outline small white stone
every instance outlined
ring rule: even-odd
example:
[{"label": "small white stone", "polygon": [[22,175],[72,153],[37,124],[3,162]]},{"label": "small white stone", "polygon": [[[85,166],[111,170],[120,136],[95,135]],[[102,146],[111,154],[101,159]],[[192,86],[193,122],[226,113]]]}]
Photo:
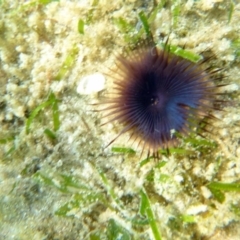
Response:
[{"label": "small white stone", "polygon": [[21,53],[19,55],[20,63],[19,67],[22,69],[24,69],[28,67],[31,59],[30,58],[27,54]]},{"label": "small white stone", "polygon": [[186,4],[185,5],[185,9],[189,11],[189,9],[190,11],[194,3],[194,0],[188,0]]},{"label": "small white stone", "polygon": [[18,87],[18,85],[13,83],[8,83],[7,86],[7,91],[10,92],[16,92]]},{"label": "small white stone", "polygon": [[24,47],[20,45],[18,46],[14,49],[18,52],[23,52],[24,51]]},{"label": "small white stone", "polygon": [[13,114],[11,112],[7,112],[6,117],[5,115],[6,120],[11,121],[13,118]]},{"label": "small white stone", "polygon": [[105,85],[105,77],[100,73],[94,73],[94,74],[83,77],[80,81],[77,87],[77,91],[79,94],[83,94],[85,95],[95,93],[100,91],[104,89]]},{"label": "small white stone", "polygon": [[187,211],[187,214],[190,215],[196,215],[202,212],[206,212],[207,210],[207,205],[201,204],[194,206],[190,206]]},{"label": "small white stone", "polygon": [[211,191],[207,188],[208,187],[203,186],[201,188],[202,195],[203,195],[205,199],[209,199],[212,195]]},{"label": "small white stone", "polygon": [[205,178],[210,181],[214,175],[216,170],[215,169],[215,164],[214,163],[210,163],[207,167],[205,171]]},{"label": "small white stone", "polygon": [[175,181],[179,183],[183,182],[184,180],[184,178],[180,175],[175,175],[174,178]]},{"label": "small white stone", "polygon": [[226,137],[230,134],[229,133],[227,129],[221,129],[220,128],[219,133],[222,137]]},{"label": "small white stone", "polygon": [[235,161],[230,161],[227,165],[228,169],[232,169],[235,168],[236,164]]},{"label": "small white stone", "polygon": [[20,118],[23,118],[25,114],[25,107],[23,106],[19,106],[15,109],[14,114],[14,115]]}]

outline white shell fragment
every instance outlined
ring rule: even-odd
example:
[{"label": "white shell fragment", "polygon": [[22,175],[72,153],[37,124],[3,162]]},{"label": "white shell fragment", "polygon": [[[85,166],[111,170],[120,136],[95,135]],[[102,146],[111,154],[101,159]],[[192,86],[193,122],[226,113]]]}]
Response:
[{"label": "white shell fragment", "polygon": [[97,72],[91,75],[86,76],[81,79],[77,87],[77,92],[80,94],[84,94],[84,95],[96,93],[104,89],[105,85],[105,78],[103,74]]},{"label": "white shell fragment", "polygon": [[196,215],[203,212],[206,212],[208,207],[206,206],[208,205],[200,204],[195,206],[190,206],[187,210],[187,214],[190,215]]}]

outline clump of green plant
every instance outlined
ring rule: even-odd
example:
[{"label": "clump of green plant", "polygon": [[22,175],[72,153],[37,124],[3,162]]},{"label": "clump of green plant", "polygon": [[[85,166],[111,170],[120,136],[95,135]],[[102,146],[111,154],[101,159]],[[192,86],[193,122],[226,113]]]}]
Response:
[{"label": "clump of green plant", "polygon": [[233,183],[215,182],[209,182],[211,183],[207,184],[208,189],[210,190],[214,197],[218,202],[223,203],[225,199],[225,193],[228,192],[240,192],[240,184],[238,183]]},{"label": "clump of green plant", "polygon": [[[112,211],[112,215],[120,214],[120,216],[124,216],[127,209],[122,200],[118,198],[112,186],[109,182],[106,176],[100,168],[92,165],[98,175],[100,181],[101,181],[105,191],[98,187],[93,188],[89,187],[87,182],[82,179],[77,178],[70,175],[47,172],[40,170],[33,175],[33,178],[40,183],[55,188],[60,191],[71,196],[69,201],[56,210],[55,214],[62,217],[74,217],[74,213],[80,211],[84,214],[84,209],[88,209],[90,212],[93,205],[99,203],[103,204],[104,206]],[[139,212],[135,212],[132,216],[123,217],[121,221],[126,223],[126,226],[130,224],[138,227],[148,226],[149,225],[156,240],[161,240],[161,236],[157,221],[152,210],[151,203],[146,191],[143,187],[139,192],[140,199],[139,206]],[[122,225],[115,218],[110,218],[103,229],[95,229],[90,233],[91,239],[100,239],[100,237],[107,237],[110,239],[116,239],[116,237],[121,235],[123,238],[119,239],[132,239],[133,235],[133,232],[129,231],[126,227]]]},{"label": "clump of green plant", "polygon": [[59,129],[60,125],[59,113],[59,109],[58,105],[59,101],[55,96],[54,93],[51,92],[48,97],[47,100],[42,103],[35,108],[31,113],[29,117],[26,121],[25,127],[26,133],[27,134],[31,133],[30,132],[30,129],[33,122],[37,117],[40,113],[40,112],[45,110],[47,107],[51,108],[52,112],[53,131],[48,128],[47,127],[44,131],[44,134],[51,139],[54,140],[56,139],[56,135],[55,132]]},{"label": "clump of green plant", "polygon": [[73,47],[69,52],[62,64],[57,74],[53,79],[56,81],[60,81],[60,80],[64,79],[64,78],[68,72],[72,69],[76,61],[75,61],[78,54],[79,50],[77,46],[73,46]]},{"label": "clump of green plant", "polygon": [[148,17],[146,15],[142,10],[138,15],[139,19],[141,23],[141,27],[139,30],[132,24],[128,23],[125,19],[121,17],[113,19],[115,24],[123,34],[125,42],[128,44],[133,46],[137,44],[143,37],[145,32],[148,38],[149,37],[151,36],[150,24],[155,20],[157,14],[163,7],[165,3],[165,0],[161,0],[157,5],[152,11]]}]

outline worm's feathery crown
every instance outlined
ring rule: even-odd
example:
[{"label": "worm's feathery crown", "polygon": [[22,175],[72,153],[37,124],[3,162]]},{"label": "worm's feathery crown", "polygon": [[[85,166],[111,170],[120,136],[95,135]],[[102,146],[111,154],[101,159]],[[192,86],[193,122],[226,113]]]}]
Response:
[{"label": "worm's feathery crown", "polygon": [[109,110],[106,116],[110,117],[109,122],[116,121],[123,125],[123,128],[119,134],[110,144],[120,135],[126,132],[130,132],[130,138],[137,141],[145,149],[154,154],[160,148],[167,148],[175,144],[177,140],[176,132],[186,136],[198,125],[199,121],[205,117],[209,116],[209,112],[214,109],[214,103],[216,99],[216,86],[213,85],[214,71],[204,69],[201,62],[196,64],[177,56],[171,54],[165,50],[160,50],[155,47],[139,50],[126,59],[122,56],[118,57],[116,65],[117,65],[118,76],[115,76],[114,86],[115,92],[113,97],[107,100],[108,107],[104,110]]}]

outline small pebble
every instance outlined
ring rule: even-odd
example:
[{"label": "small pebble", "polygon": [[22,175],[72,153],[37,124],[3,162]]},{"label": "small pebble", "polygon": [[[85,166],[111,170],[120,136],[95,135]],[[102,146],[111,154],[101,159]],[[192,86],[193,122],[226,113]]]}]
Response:
[{"label": "small pebble", "polygon": [[202,212],[206,212],[208,207],[206,206],[208,205],[200,204],[195,206],[190,206],[187,211],[187,214],[190,215],[196,215]]}]

